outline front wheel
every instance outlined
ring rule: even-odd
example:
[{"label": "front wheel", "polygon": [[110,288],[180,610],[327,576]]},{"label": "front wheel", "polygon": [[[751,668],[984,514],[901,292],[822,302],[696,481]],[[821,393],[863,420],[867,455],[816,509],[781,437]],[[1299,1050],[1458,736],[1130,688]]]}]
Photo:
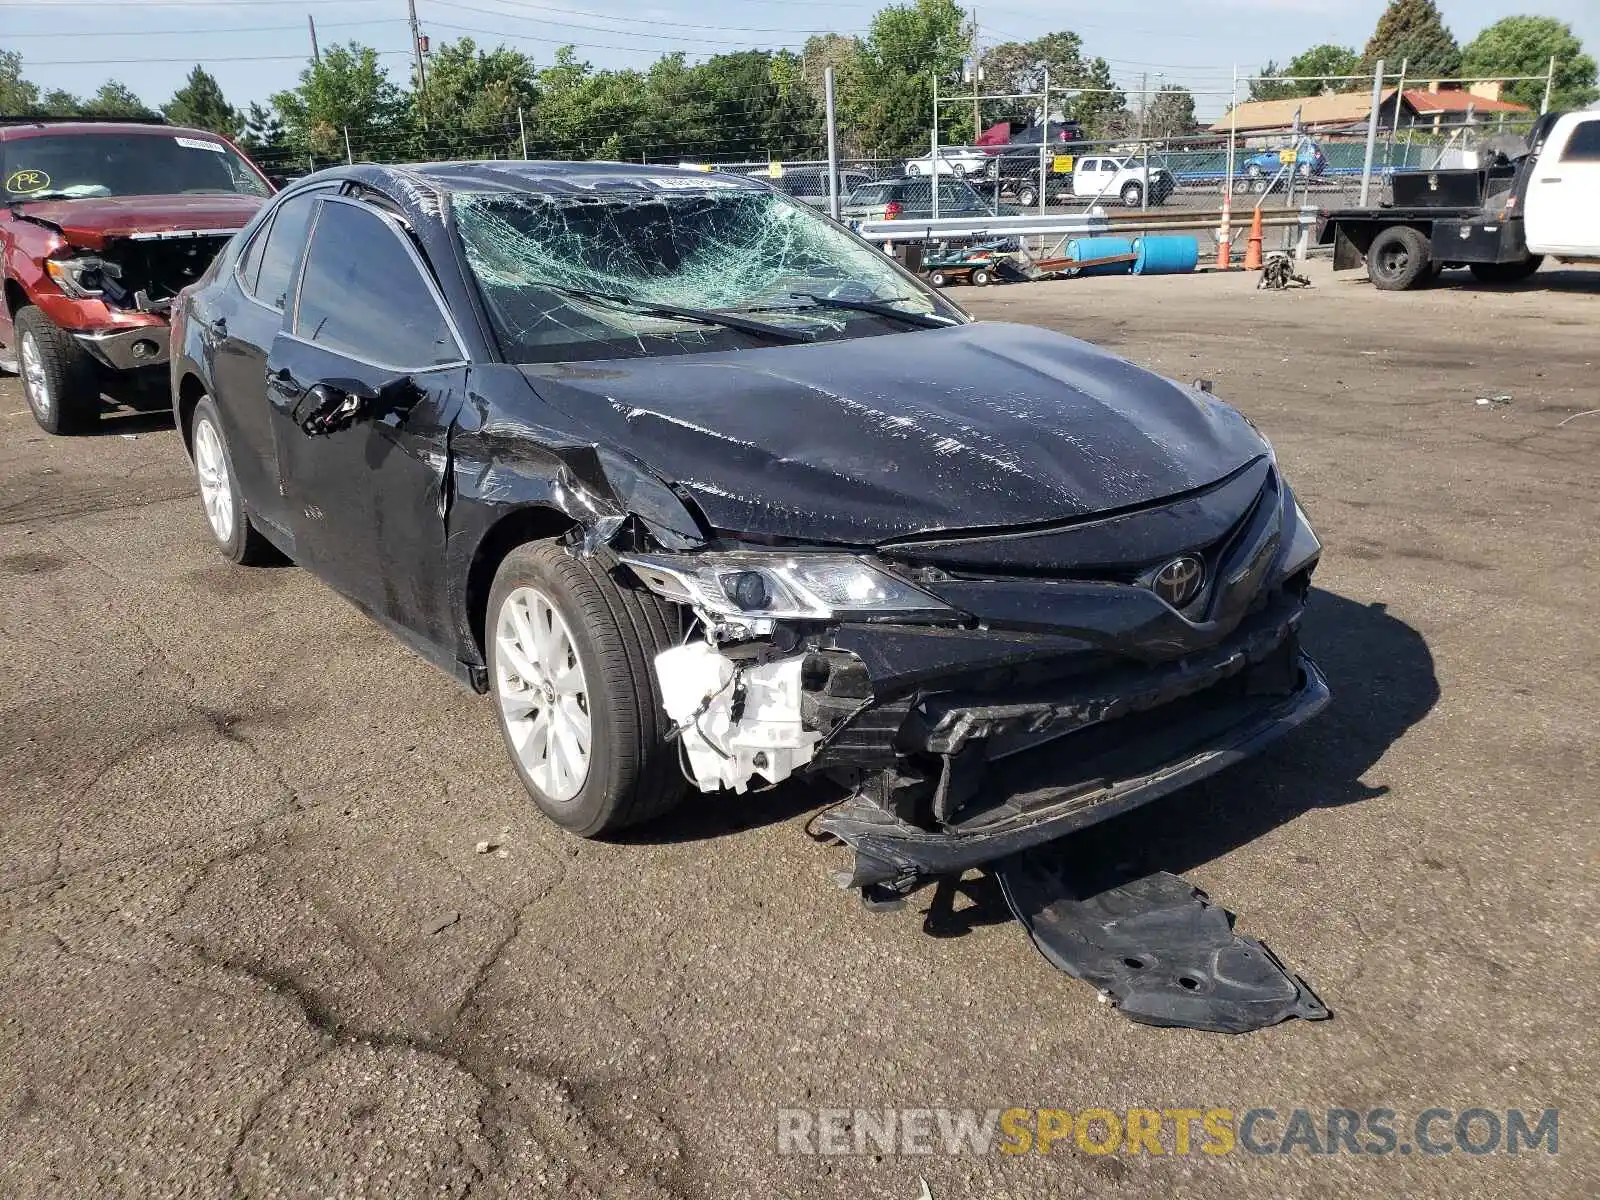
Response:
[{"label": "front wheel", "polygon": [[18,342],[18,367],[22,377],[24,393],[37,424],[49,434],[67,435],[86,431],[97,423],[100,407],[99,379],[94,362],[72,336],[58,327],[36,307],[28,306],[17,311],[14,324]]},{"label": "front wheel", "polygon": [[1038,191],[1031,185],[1024,185],[1017,191],[1017,201],[1020,207],[1027,208],[1033,207],[1038,201]]},{"label": "front wheel", "polygon": [[619,563],[607,553],[584,557],[550,541],[517,547],[500,565],[490,594],[486,622],[487,655],[491,687],[504,740],[522,784],[537,807],[556,824],[579,836],[597,837],[659,815],[677,805],[686,790],[675,744],[666,741],[667,723],[654,666],[655,656],[675,643],[676,614],[653,594],[618,582]]},{"label": "front wheel", "polygon": [[1138,207],[1142,201],[1143,189],[1139,184],[1131,182],[1124,186],[1121,192],[1121,200],[1125,207]]},{"label": "front wheel", "polygon": [[992,281],[992,276],[989,270],[982,268],[974,270],[971,274],[970,280],[973,285],[981,287],[989,285]]},{"label": "front wheel", "polygon": [[945,273],[941,271],[934,271],[929,274],[928,279],[930,285],[936,288],[942,288],[947,285],[948,279]]}]

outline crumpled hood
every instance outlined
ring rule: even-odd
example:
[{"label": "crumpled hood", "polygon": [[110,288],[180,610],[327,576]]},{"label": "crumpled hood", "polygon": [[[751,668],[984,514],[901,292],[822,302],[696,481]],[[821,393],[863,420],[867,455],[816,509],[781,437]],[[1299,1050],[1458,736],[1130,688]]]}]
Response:
[{"label": "crumpled hood", "polygon": [[183,231],[234,232],[246,225],[265,202],[264,198],[240,195],[198,194],[162,196],[105,197],[35,201],[21,204],[18,210],[29,218],[56,226],[72,244],[88,249],[101,249],[106,239],[140,233],[163,233]]},{"label": "crumpled hood", "polygon": [[861,545],[915,533],[996,528],[1061,520],[1145,504],[1214,482],[1266,451],[1265,444],[1236,411],[1083,342],[1030,326],[976,323],[956,327],[819,344],[640,359],[524,366],[522,370],[540,396],[603,444],[622,450],[689,494],[718,531]]}]

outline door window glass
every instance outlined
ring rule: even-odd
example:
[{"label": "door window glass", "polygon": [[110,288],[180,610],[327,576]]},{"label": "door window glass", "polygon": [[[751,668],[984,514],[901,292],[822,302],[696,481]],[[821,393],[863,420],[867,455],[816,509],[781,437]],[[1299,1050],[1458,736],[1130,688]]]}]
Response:
[{"label": "door window glass", "polygon": [[246,285],[253,295],[263,303],[280,310],[285,307],[288,292],[305,243],[306,234],[316,195],[307,193],[291,197],[279,205],[264,238],[258,237],[263,247],[256,265],[246,261],[241,270]]},{"label": "door window glass", "polygon": [[296,335],[317,345],[378,365],[415,370],[459,361],[463,356],[444,316],[418,268],[394,229],[375,213],[345,202],[329,201],[324,204],[313,235],[296,308],[294,328]]}]

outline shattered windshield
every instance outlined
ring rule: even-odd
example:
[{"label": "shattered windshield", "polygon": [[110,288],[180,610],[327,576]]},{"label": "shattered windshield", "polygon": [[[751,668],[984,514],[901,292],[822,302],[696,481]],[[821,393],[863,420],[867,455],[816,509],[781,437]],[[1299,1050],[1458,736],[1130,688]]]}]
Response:
[{"label": "shattered windshield", "polygon": [[[764,189],[721,185],[708,180],[687,188],[606,190],[591,193],[459,192],[451,200],[467,262],[478,281],[508,359],[520,362],[544,362],[733,349],[762,344],[748,329],[677,318],[660,309],[694,310],[706,316],[759,313],[761,321],[819,339],[906,331],[919,318],[957,319],[877,252],[783,195]],[[908,315],[904,322],[882,311],[883,306]]]},{"label": "shattered windshield", "polygon": [[50,199],[186,194],[236,194],[260,197],[271,195],[270,185],[231,148],[219,140],[160,132],[143,133],[95,133],[28,136],[0,144],[0,176],[5,203]]}]

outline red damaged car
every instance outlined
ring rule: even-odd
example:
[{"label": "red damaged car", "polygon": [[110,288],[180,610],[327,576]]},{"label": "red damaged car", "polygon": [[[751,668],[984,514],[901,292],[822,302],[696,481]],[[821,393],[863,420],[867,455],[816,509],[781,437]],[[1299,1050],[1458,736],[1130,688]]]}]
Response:
[{"label": "red damaged car", "polygon": [[170,126],[161,121],[0,118],[0,273],[5,297],[0,312],[0,365],[20,373],[33,415],[48,433],[77,433],[99,419],[102,393],[166,403],[170,305],[180,290],[201,277],[230,237],[249,222],[273,189],[261,172],[228,140],[207,131]]}]

